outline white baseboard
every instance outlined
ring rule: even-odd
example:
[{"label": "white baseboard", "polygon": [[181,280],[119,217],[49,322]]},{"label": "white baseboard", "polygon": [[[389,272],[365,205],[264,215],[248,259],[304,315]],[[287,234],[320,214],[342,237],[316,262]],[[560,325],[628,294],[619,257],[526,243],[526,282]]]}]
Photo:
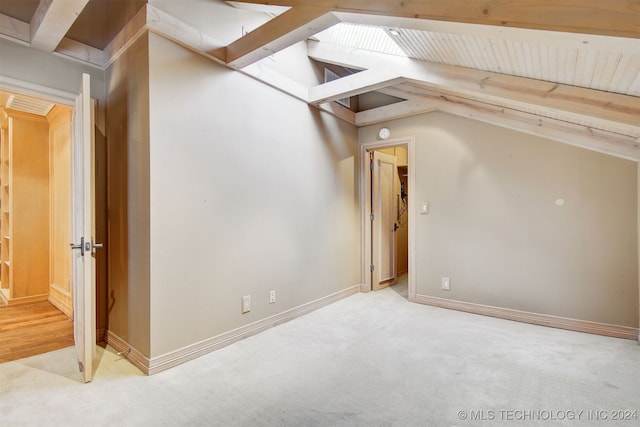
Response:
[{"label": "white baseboard", "polygon": [[250,324],[202,341],[168,353],[163,355],[151,358],[149,364],[148,375],[152,375],[191,360],[273,327],[286,322],[323,307],[354,294],[360,292],[360,286],[356,285],[351,287],[316,300],[299,306]]},{"label": "white baseboard", "polygon": [[550,315],[540,314],[510,309],[490,306],[417,294],[415,301],[417,303],[483,315],[504,319],[569,330],[613,337],[635,340],[639,340],[639,329],[637,328],[559,317]]},{"label": "white baseboard", "polygon": [[149,370],[149,358],[133,347],[123,339],[112,332],[113,331],[108,330],[106,340],[107,344],[114,348],[124,358],[128,360],[145,374],[148,374]]},{"label": "white baseboard", "polygon": [[145,374],[152,375],[194,359],[248,337],[311,312],[354,294],[360,292],[360,285],[356,285],[332,294],[255,322],[179,349],[150,359],[131,346],[127,342],[110,331],[107,331],[107,343],[120,353]]}]

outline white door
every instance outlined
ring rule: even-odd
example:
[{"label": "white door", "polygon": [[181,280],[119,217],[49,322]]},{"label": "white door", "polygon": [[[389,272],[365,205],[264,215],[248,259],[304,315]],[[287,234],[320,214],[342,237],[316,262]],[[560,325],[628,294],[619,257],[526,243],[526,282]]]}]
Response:
[{"label": "white door", "polygon": [[396,171],[396,160],[394,156],[374,151],[372,158],[371,178],[372,200],[372,258],[373,262],[372,273],[372,290],[378,290],[396,283],[395,237],[396,199],[394,192],[394,186]]},{"label": "white door", "polygon": [[94,166],[93,109],[90,97],[90,76],[83,74],[80,92],[76,100],[74,115],[74,135],[72,149],[73,164],[72,177],[73,194],[72,199],[72,216],[73,238],[72,248],[74,323],[74,335],[79,364],[85,382],[91,381],[93,374],[92,360],[95,352],[95,277],[95,263],[93,238],[95,212],[94,207]]}]

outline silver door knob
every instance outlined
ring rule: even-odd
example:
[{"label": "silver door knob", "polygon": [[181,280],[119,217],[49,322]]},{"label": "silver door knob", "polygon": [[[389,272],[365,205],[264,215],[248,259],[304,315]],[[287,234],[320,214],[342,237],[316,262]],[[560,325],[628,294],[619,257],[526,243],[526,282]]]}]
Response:
[{"label": "silver door knob", "polygon": [[93,251],[95,249],[99,248],[103,248],[103,243],[94,243],[93,239],[92,237],[91,244],[91,250]]},{"label": "silver door knob", "polygon": [[84,237],[81,237],[80,244],[76,244],[72,243],[70,245],[71,249],[80,249],[81,253],[81,256],[85,256],[84,255],[85,250]]}]

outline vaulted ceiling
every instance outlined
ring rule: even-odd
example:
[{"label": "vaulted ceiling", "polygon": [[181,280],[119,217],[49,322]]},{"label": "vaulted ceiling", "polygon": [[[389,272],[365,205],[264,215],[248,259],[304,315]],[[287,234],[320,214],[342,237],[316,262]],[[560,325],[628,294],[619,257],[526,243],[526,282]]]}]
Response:
[{"label": "vaulted ceiling", "polygon": [[[251,76],[359,127],[434,110],[444,111],[630,159],[640,161],[640,2],[633,0],[516,0],[406,0],[401,2],[361,0],[243,0],[226,3],[225,7],[245,8],[264,13],[264,24],[229,43],[221,43],[209,33],[164,11],[160,5],[144,0],[0,0],[0,37],[101,68],[106,68],[133,39],[147,30],[158,33],[217,62]],[[309,86],[270,65],[267,57],[302,42],[311,61],[328,67],[343,77],[333,81]],[[333,101],[349,97],[364,97],[376,94],[380,103],[354,102],[351,109]],[[208,0],[220,7],[221,0]],[[197,2],[184,1],[184,8]],[[199,7],[208,1],[198,0]]]}]

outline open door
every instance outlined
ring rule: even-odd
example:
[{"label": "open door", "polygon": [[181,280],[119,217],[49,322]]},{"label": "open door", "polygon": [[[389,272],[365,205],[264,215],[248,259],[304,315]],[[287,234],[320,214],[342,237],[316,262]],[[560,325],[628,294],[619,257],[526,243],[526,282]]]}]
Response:
[{"label": "open door", "polygon": [[371,155],[371,211],[372,258],[372,290],[378,290],[396,283],[395,239],[396,199],[394,192],[394,182],[396,170],[396,160],[394,156],[375,151]]},{"label": "open door", "polygon": [[90,76],[83,74],[80,92],[76,99],[74,115],[74,135],[72,149],[73,166],[72,175],[72,219],[73,237],[72,250],[74,323],[74,335],[79,364],[85,382],[91,381],[93,374],[92,360],[95,352],[95,285],[96,280],[94,251],[99,245],[94,244],[95,215],[94,190],[95,174],[93,129],[94,125],[92,102],[90,98]]}]

